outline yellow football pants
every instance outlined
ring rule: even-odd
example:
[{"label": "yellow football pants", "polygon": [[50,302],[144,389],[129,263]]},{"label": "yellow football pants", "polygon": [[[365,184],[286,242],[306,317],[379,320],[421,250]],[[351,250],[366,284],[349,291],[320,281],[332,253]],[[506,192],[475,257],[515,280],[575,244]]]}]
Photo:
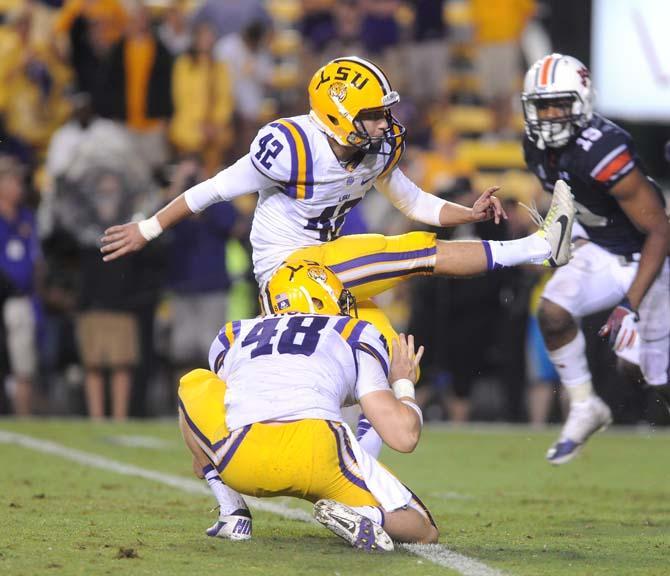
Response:
[{"label": "yellow football pants", "polygon": [[215,467],[226,484],[238,492],[258,497],[279,496],[292,496],[314,502],[322,498],[330,498],[351,506],[378,505],[377,501],[365,484],[349,444],[349,439],[341,423],[314,419],[300,420],[279,425],[258,423],[229,432],[225,424],[225,383],[210,371],[199,369],[189,373],[181,379],[178,393],[180,409],[186,422],[200,447]]},{"label": "yellow football pants", "polygon": [[294,252],[290,257],[316,261],[330,267],[358,300],[366,300],[387,290],[412,276],[432,274],[435,265],[437,248],[435,234],[417,231],[397,236],[385,236],[377,234],[368,234],[344,236],[332,241],[318,245],[302,248]]},{"label": "yellow football pants", "polygon": [[368,234],[344,236],[333,241],[300,249],[292,254],[291,258],[312,260],[330,267],[338,276],[346,288],[350,290],[358,301],[359,317],[373,324],[387,340],[389,347],[397,335],[386,315],[369,299],[414,276],[433,274],[436,258],[436,234],[418,231],[396,236],[385,236],[377,234]]}]

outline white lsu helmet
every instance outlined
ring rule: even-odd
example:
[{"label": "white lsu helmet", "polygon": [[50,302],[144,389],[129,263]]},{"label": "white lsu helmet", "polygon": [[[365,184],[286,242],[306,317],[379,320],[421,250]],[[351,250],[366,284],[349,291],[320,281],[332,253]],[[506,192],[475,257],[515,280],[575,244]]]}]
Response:
[{"label": "white lsu helmet", "polygon": [[[539,149],[563,147],[568,143],[577,130],[585,127],[592,118],[594,93],[589,70],[583,63],[573,57],[554,53],[541,58],[531,66],[525,76],[523,90],[521,98],[525,121],[525,129],[528,136]],[[543,120],[539,119],[538,108],[551,105],[571,110],[565,116]]]}]

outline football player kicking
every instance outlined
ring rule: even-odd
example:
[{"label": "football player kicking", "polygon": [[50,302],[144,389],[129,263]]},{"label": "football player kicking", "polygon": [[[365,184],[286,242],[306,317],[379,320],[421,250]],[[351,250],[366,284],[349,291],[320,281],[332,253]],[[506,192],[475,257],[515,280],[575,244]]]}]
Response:
[{"label": "football player kicking", "polygon": [[[101,241],[106,262],[140,249],[171,226],[214,203],[251,193],[259,193],[250,238],[253,250],[254,270],[266,311],[274,308],[264,288],[277,268],[289,257],[308,259],[331,267],[358,302],[358,316],[372,323],[390,343],[397,337],[386,316],[369,299],[414,275],[473,276],[493,269],[529,263],[555,267],[566,264],[570,257],[570,237],[575,210],[569,188],[562,180],[556,183],[552,205],[539,231],[527,237],[507,242],[469,241],[437,241],[435,233],[413,232],[397,236],[370,234],[338,237],[347,214],[375,185],[409,218],[434,226],[450,226],[506,216],[491,187],[470,208],[447,202],[417,188],[397,166],[404,150],[405,128],[391,115],[391,107],[399,101],[398,93],[392,90],[385,73],[370,61],[353,56],[332,60],[315,73],[308,87],[311,111],[308,115],[280,119],[261,128],[246,155],[213,177],[187,190],[149,219],[108,228]],[[381,440],[372,428],[362,428],[362,444],[376,456],[381,448]],[[239,496],[215,478],[209,485],[230,495],[225,510],[234,510]],[[209,535],[233,537],[225,531]]]},{"label": "football player kicking", "polygon": [[659,188],[646,174],[628,133],[593,111],[593,93],[589,70],[575,58],[554,53],[537,61],[526,74],[522,99],[526,130],[524,148],[527,167],[536,174],[548,192],[560,178],[570,185],[574,195],[578,221],[586,232],[583,239],[576,240],[572,261],[556,272],[545,288],[539,311],[539,321],[550,356],[570,397],[570,412],[558,440],[548,451],[547,458],[552,464],[562,464],[571,460],[591,435],[612,421],[610,409],[593,391],[585,350],[585,339],[578,323],[583,316],[615,307],[599,334],[607,337],[615,351],[624,352],[639,338],[641,370],[648,385],[653,386],[666,402],[670,402],[668,379],[670,340],[670,275],[667,258],[670,238],[670,226],[664,211],[664,200]]},{"label": "football player kicking", "polygon": [[[314,518],[355,547],[367,550],[393,550],[393,541],[435,543],[439,532],[431,516],[420,500],[372,456],[362,449],[341,416],[341,406],[357,402],[388,446],[402,452],[411,452],[419,441],[423,416],[413,396],[422,349],[415,354],[412,336],[395,339],[392,362],[380,332],[367,322],[348,315],[355,307],[355,299],[330,268],[298,259],[279,268],[265,288],[273,308],[265,317],[226,323],[211,347],[209,357],[210,370],[195,370],[182,378],[179,389],[180,425],[185,442],[193,455],[195,472],[223,486],[219,480],[241,493],[258,497],[291,496],[314,502]],[[239,511],[222,517],[209,531],[228,531],[233,539],[246,539],[251,531],[251,518],[241,497]]]},{"label": "football player kicking", "polygon": [[399,101],[399,94],[392,90],[386,75],[372,62],[354,56],[332,60],[316,72],[309,85],[310,114],[277,120],[260,129],[247,155],[209,180],[193,186],[148,220],[110,227],[100,241],[106,262],[140,249],[167,228],[214,203],[257,192],[259,196],[250,235],[255,275],[261,289],[287,257],[306,258],[330,266],[358,299],[360,316],[370,321],[391,341],[395,334],[385,316],[368,299],[414,275],[427,274],[470,276],[501,267],[530,263],[558,266],[570,260],[570,237],[574,208],[568,186],[558,183],[552,206],[540,230],[527,238],[506,242],[437,242],[434,234],[420,231],[392,237],[372,234],[337,237],[348,213],[375,185],[409,218],[434,226],[450,226],[493,218],[497,221],[505,215],[491,187],[469,208],[442,200],[416,187],[397,166],[404,150],[405,128],[391,115],[391,107]]}]

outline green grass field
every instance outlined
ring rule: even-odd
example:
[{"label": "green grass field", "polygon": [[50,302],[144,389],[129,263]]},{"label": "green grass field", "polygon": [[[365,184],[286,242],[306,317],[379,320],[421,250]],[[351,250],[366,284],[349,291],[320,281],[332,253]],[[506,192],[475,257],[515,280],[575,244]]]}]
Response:
[{"label": "green grass field", "polygon": [[[542,457],[557,431],[537,432],[522,428],[427,428],[417,451],[409,456],[384,451],[382,458],[430,507],[441,530],[441,545],[485,564],[489,572],[451,570],[404,550],[385,555],[356,552],[320,526],[258,511],[254,515],[254,536],[250,542],[234,543],[206,538],[203,532],[215,519],[213,498],[154,481],[103,470],[7,442],[6,432],[18,433],[165,474],[191,479],[190,462],[174,422],[137,422],[124,425],[92,424],[82,421],[0,421],[0,575],[194,574],[273,575],[371,575],[505,574],[510,576],[565,575],[612,575],[667,576],[670,572],[670,434],[611,431],[595,437],[576,461],[559,469],[548,466]],[[292,500],[278,503],[310,510]]]}]

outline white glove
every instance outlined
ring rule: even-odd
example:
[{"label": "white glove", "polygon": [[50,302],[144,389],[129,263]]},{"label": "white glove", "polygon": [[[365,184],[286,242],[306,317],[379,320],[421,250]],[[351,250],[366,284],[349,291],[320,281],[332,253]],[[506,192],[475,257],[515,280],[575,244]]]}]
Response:
[{"label": "white glove", "polygon": [[598,333],[602,337],[608,336],[610,345],[614,351],[620,352],[625,349],[633,346],[637,337],[639,316],[636,310],[635,311],[625,297],[614,309]]},{"label": "white glove", "polygon": [[621,325],[614,342],[613,349],[618,352],[633,346],[638,336],[638,322],[639,318],[636,312],[632,312],[625,315],[621,323]]}]

